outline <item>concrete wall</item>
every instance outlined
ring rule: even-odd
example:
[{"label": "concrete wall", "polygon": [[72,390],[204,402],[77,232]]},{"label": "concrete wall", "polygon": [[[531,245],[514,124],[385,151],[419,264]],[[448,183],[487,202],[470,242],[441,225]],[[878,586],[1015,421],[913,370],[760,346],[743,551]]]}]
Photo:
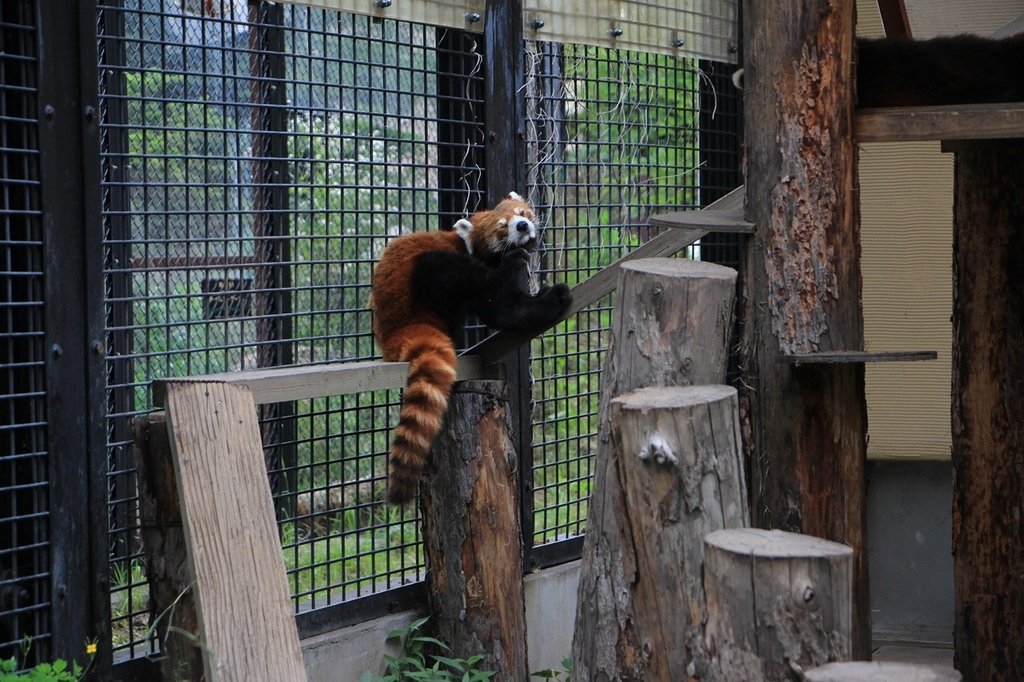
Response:
[{"label": "concrete wall", "polygon": [[874,643],[899,641],[951,644],[954,613],[951,515],[952,497],[952,467],[949,461],[926,461],[910,462],[877,461],[868,463],[868,525],[869,567]]},{"label": "concrete wall", "polygon": [[[533,573],[525,578],[529,667],[531,672],[547,669],[562,670],[561,661],[570,656],[576,607],[576,590],[579,572],[579,561]],[[302,641],[303,654],[309,682],[357,682],[366,670],[380,674],[384,671],[384,654],[395,655],[400,652],[394,642],[388,643],[386,637],[391,631],[405,628],[422,613],[407,611],[380,618]]]}]

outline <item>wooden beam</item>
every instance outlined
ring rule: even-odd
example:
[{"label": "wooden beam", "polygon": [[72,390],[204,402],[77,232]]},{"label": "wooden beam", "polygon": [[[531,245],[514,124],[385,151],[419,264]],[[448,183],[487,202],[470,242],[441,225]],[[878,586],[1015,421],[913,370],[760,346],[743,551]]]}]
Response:
[{"label": "wooden beam", "polygon": [[[182,381],[215,382],[244,386],[251,390],[255,404],[263,404],[391,389],[404,388],[408,372],[408,362],[359,361],[317,365],[294,366],[242,371],[190,377],[186,379],[166,379],[153,381],[154,405],[163,408],[168,384]],[[463,357],[458,360],[458,380],[479,378],[482,373],[480,361],[475,357]]]},{"label": "wooden beam", "polygon": [[168,430],[197,609],[205,675],[210,682],[260,679],[302,682],[306,680],[264,458],[260,429],[252,394],[246,387],[218,382],[187,381],[167,384],[166,417]]},{"label": "wooden beam", "polygon": [[854,122],[854,137],[857,142],[892,142],[926,140],[956,140],[1007,139],[1024,137],[1024,103],[994,103],[918,107],[870,108],[857,110]]},{"label": "wooden beam", "polygon": [[912,38],[912,31],[904,0],[879,0],[877,3],[886,37],[893,37]]}]

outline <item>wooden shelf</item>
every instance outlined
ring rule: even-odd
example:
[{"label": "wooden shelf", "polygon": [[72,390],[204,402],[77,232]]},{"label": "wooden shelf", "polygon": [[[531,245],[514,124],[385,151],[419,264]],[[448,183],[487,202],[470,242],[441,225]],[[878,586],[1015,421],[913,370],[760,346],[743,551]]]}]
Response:
[{"label": "wooden shelf", "polygon": [[742,204],[738,207],[727,209],[711,209],[674,212],[652,215],[650,219],[651,226],[669,228],[700,229],[708,232],[753,234],[755,225],[744,220]]},{"label": "wooden shelf", "polygon": [[854,137],[857,142],[883,142],[929,140],[968,140],[1024,138],[1024,103],[977,104],[921,107],[856,109],[854,120]]},{"label": "wooden shelf", "polygon": [[792,354],[786,354],[782,356],[784,360],[795,365],[808,364],[837,364],[917,361],[937,359],[937,351],[898,351],[880,352],[858,351],[833,351]]}]

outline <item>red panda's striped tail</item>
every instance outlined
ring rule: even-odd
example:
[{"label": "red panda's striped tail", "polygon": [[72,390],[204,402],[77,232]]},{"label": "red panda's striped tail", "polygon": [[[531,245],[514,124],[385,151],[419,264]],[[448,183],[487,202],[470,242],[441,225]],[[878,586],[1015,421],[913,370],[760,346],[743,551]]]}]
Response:
[{"label": "red panda's striped tail", "polygon": [[403,504],[413,498],[432,443],[440,430],[456,375],[456,354],[452,341],[444,332],[432,326],[422,324],[410,326],[403,331],[402,351],[399,360],[411,363],[401,409],[390,452],[388,501],[393,504]]}]

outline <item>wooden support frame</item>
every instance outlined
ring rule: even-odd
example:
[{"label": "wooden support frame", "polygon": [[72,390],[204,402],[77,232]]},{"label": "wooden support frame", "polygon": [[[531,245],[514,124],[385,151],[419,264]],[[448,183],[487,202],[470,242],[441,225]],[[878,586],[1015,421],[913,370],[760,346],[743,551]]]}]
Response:
[{"label": "wooden support frame", "polygon": [[252,393],[244,385],[207,381],[176,381],[166,386],[166,421],[191,575],[195,578],[192,591],[197,613],[205,679],[211,682],[262,679],[302,682],[306,679],[278,535],[275,514],[264,461],[260,429]]}]

